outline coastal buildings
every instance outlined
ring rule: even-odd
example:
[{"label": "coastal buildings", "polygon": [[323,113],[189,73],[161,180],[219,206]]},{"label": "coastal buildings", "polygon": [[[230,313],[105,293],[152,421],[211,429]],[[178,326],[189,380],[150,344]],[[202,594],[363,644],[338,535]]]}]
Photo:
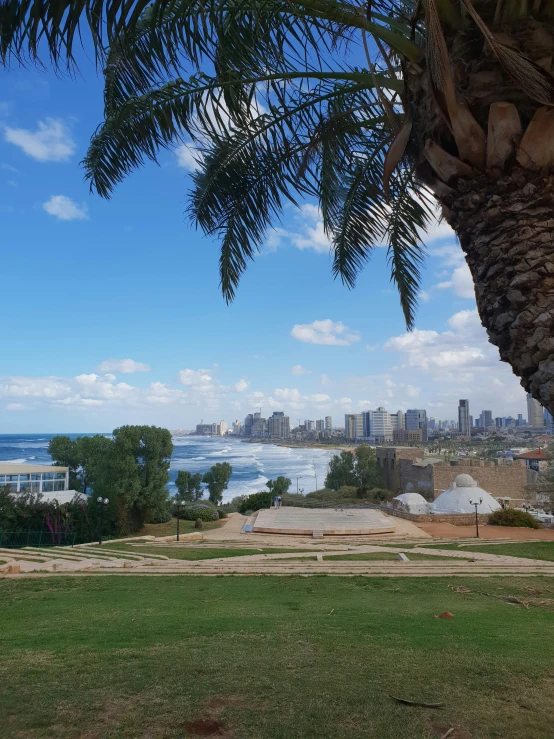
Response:
[{"label": "coastal buildings", "polygon": [[363,437],[364,433],[363,422],[363,414],[345,414],[345,439],[353,441]]},{"label": "coastal buildings", "polygon": [[275,412],[268,418],[267,425],[268,436],[271,438],[280,439],[290,439],[290,418],[280,411],[281,412]]},{"label": "coastal buildings", "polygon": [[480,423],[480,427],[486,429],[494,425],[493,421],[492,412],[491,410],[482,410],[479,419]]},{"label": "coastal buildings", "polygon": [[326,416],[325,419],[325,430],[328,431],[332,431],[333,426],[332,425],[332,417],[330,416]]}]

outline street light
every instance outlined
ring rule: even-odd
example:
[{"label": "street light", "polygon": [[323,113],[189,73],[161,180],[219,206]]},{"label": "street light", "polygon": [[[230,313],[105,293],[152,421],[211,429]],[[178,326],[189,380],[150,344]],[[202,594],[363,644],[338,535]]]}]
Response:
[{"label": "street light", "polygon": [[99,528],[99,545],[102,545],[102,522],[104,506],[108,505],[110,499],[106,498],[102,498],[100,495],[97,499],[97,503],[100,504]]},{"label": "street light", "polygon": [[296,477],[297,485],[297,494],[299,494],[299,488],[298,483],[299,479],[302,479],[302,476],[298,476]]},{"label": "street light", "polygon": [[475,508],[475,512],[476,534],[476,538],[479,538],[478,514],[478,506],[484,501],[480,497],[478,501],[473,501],[471,498],[469,501],[470,505],[473,505]]},{"label": "street light", "polygon": [[176,504],[177,508],[177,526],[176,537],[176,541],[179,541],[179,525],[180,517],[181,499],[179,498],[174,498],[174,503]]}]

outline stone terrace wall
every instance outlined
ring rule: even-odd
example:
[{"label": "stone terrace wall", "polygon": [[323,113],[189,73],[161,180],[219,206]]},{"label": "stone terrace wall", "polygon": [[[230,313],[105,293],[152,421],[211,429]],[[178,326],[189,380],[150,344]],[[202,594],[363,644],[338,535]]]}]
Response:
[{"label": "stone terrace wall", "polygon": [[[418,523],[426,523],[430,522],[443,523],[447,523],[460,526],[475,525],[475,514],[442,514],[438,515],[428,514],[412,514],[390,508],[383,507],[383,512],[389,515],[406,519]],[[478,514],[479,525],[488,523],[489,514]]]},{"label": "stone terrace wall", "polygon": [[478,482],[478,486],[482,488],[494,497],[510,497],[516,499],[525,498],[525,489],[528,482],[528,477],[525,462],[521,459],[508,464],[498,464],[494,461],[490,462],[476,460],[462,462],[455,466],[439,463],[434,466],[434,493],[435,497],[450,486],[458,474],[468,473]]}]

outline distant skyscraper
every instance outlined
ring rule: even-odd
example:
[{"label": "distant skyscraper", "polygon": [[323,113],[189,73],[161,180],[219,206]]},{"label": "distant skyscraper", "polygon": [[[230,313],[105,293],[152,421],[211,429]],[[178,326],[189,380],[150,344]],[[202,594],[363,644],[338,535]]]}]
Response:
[{"label": "distant skyscraper", "polygon": [[483,410],[480,415],[480,420],[481,424],[480,424],[482,428],[486,428],[493,425],[492,411],[488,410]]},{"label": "distant skyscraper", "polygon": [[244,436],[248,437],[252,436],[253,414],[248,414],[245,418],[244,422],[244,426],[243,430]]},{"label": "distant skyscraper", "polygon": [[227,433],[228,427],[228,426],[225,420],[221,420],[219,425],[220,429],[220,435],[223,436]]},{"label": "distant skyscraper", "polygon": [[545,427],[543,409],[540,403],[529,393],[527,395],[528,425],[536,428]]},{"label": "distant skyscraper", "polygon": [[345,414],[345,438],[348,440],[355,440],[362,437],[364,432],[362,414]]},{"label": "distant skyscraper", "polygon": [[523,426],[524,424],[523,418],[522,414],[518,414],[517,420],[516,423],[517,426]]},{"label": "distant skyscraper", "polygon": [[325,422],[322,418],[321,420],[316,420],[316,431],[321,432],[323,432],[325,429]]},{"label": "distant skyscraper", "polygon": [[325,419],[325,430],[327,431],[331,431],[332,429],[332,417],[330,416],[326,416]]},{"label": "distant skyscraper", "polygon": [[469,399],[460,399],[458,409],[458,430],[462,435],[466,436],[470,436],[471,430],[470,422],[469,403]]},{"label": "distant skyscraper", "polygon": [[405,418],[405,426],[406,430],[421,430],[422,434],[422,440],[427,442],[427,415],[425,410],[421,409],[410,409],[406,411]]},{"label": "distant skyscraper", "polygon": [[305,420],[304,424],[306,432],[314,431],[316,429],[315,422],[316,421],[310,420]]},{"label": "distant skyscraper", "polygon": [[243,429],[243,425],[237,418],[233,424],[233,433],[238,436],[242,434]]}]

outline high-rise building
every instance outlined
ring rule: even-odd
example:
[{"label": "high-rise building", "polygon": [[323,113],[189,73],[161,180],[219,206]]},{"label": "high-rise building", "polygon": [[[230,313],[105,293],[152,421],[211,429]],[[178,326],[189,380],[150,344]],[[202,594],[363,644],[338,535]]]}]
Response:
[{"label": "high-rise building", "polygon": [[198,435],[207,436],[211,435],[212,431],[212,424],[206,424],[202,423],[196,425],[196,434]]},{"label": "high-rise building", "polygon": [[486,428],[490,426],[494,425],[493,422],[492,411],[488,410],[482,410],[480,416],[480,425],[482,428]]},{"label": "high-rise building", "polygon": [[273,412],[272,416],[269,417],[267,421],[267,432],[269,437],[285,439],[290,438],[290,420],[289,416],[285,416],[284,412]]},{"label": "high-rise building", "polygon": [[220,425],[216,423],[212,423],[214,424],[211,424],[211,434],[219,436],[221,433],[220,429]]},{"label": "high-rise building", "polygon": [[243,429],[243,425],[237,418],[233,424],[232,429],[233,427],[233,434],[237,436],[242,435]]},{"label": "high-rise building", "polygon": [[391,416],[384,407],[379,407],[374,411],[370,411],[371,416],[370,435],[374,442],[375,443],[382,443],[394,440],[393,439],[393,426]]},{"label": "high-rise building", "polygon": [[537,428],[544,427],[544,415],[542,405],[529,393],[527,393],[528,426]]},{"label": "high-rise building", "polygon": [[364,433],[362,414],[345,414],[345,438],[348,440],[355,440],[363,437]]},{"label": "high-rise building", "polygon": [[249,414],[245,417],[244,424],[243,433],[245,437],[249,437],[252,436],[253,416],[253,414]]},{"label": "high-rise building", "polygon": [[410,409],[406,411],[405,418],[405,429],[411,431],[420,429],[422,433],[422,440],[427,442],[427,417],[426,410],[422,409]]},{"label": "high-rise building", "polygon": [[330,416],[326,416],[325,419],[325,430],[327,431],[331,431],[333,427],[332,426],[332,417]]},{"label": "high-rise building", "polygon": [[502,428],[503,426],[503,418],[501,417],[495,417],[495,424],[496,428]]},{"label": "high-rise building", "polygon": [[469,399],[460,399],[458,409],[458,430],[462,435],[466,436],[470,436],[471,430],[470,420],[469,405]]},{"label": "high-rise building", "polygon": [[311,420],[306,420],[304,421],[305,431],[308,432],[316,430],[316,428],[315,421]]},{"label": "high-rise building", "polygon": [[551,413],[545,408],[544,411],[544,419],[545,427],[550,431],[552,431],[553,427],[553,417]]},{"label": "high-rise building", "polygon": [[325,429],[325,422],[322,418],[321,420],[316,420],[316,430],[319,432],[323,432]]},{"label": "high-rise building", "polygon": [[225,420],[221,420],[219,425],[220,431],[220,435],[222,436],[226,435],[228,428],[228,426]]},{"label": "high-rise building", "polygon": [[406,424],[405,415],[400,409],[395,413],[391,413],[390,416],[393,430],[401,430],[406,428]]},{"label": "high-rise building", "polygon": [[261,412],[257,412],[253,414],[252,428],[251,431],[251,436],[256,437],[262,437],[266,435],[267,431],[267,420],[261,416]]},{"label": "high-rise building", "polygon": [[517,420],[516,423],[517,426],[524,426],[523,414],[518,414]]}]

